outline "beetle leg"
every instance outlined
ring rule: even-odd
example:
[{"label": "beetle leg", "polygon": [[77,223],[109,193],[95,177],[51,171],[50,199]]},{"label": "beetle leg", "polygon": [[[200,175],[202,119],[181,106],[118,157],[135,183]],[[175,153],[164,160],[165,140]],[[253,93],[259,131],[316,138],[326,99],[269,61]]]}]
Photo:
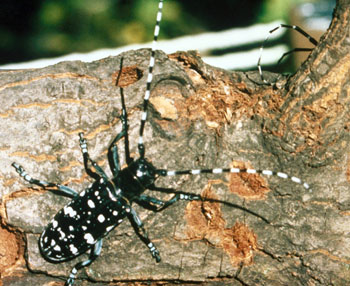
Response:
[{"label": "beetle leg", "polygon": [[204,199],[200,196],[200,195],[187,193],[185,192],[178,191],[172,188],[165,188],[157,187],[154,185],[149,187],[150,190],[168,193],[173,193],[174,195],[170,200],[166,201],[162,201],[152,197],[150,197],[143,195],[140,196],[142,202],[146,203],[159,205],[159,208],[155,207],[154,211],[158,212],[161,211],[170,206],[176,202],[180,200],[191,201],[199,201]]},{"label": "beetle leg", "polygon": [[147,245],[152,256],[156,261],[156,262],[160,262],[161,258],[160,257],[159,252],[153,243],[148,237],[148,235],[146,231],[140,218],[132,207],[128,206],[126,210],[127,211],[127,215],[131,223],[134,228],[136,233],[142,241],[143,243]]},{"label": "beetle leg", "polygon": [[65,286],[72,286],[74,283],[78,270],[79,270],[87,266],[88,266],[100,255],[102,247],[102,239],[99,239],[94,245],[92,249],[91,250],[89,258],[87,260],[80,262],[75,265],[71,271],[70,275],[65,284]]},{"label": "beetle leg", "polygon": [[27,173],[22,166],[21,166],[14,162],[12,165],[16,170],[19,175],[24,178],[24,180],[32,184],[34,184],[44,188],[50,188],[54,187],[59,189],[53,189],[55,190],[48,189],[48,190],[55,193],[56,192],[62,193],[62,195],[67,196],[71,198],[78,196],[78,193],[74,190],[66,186],[54,183],[47,182],[43,180],[34,179],[29,175]]},{"label": "beetle leg", "polygon": [[114,139],[110,145],[108,149],[108,157],[109,165],[113,175],[116,176],[117,176],[119,171],[120,171],[120,166],[119,162],[118,149],[116,145],[114,144],[118,141],[123,137],[124,137],[126,133],[123,126],[123,129]]},{"label": "beetle leg", "polygon": [[[158,212],[163,210],[176,202],[180,200],[185,200],[189,201],[198,200],[202,200],[202,198],[198,195],[192,194],[176,193],[170,200],[166,201],[160,200],[156,198],[147,196],[145,195],[140,195],[140,196],[135,202],[144,207],[153,211]],[[171,189],[167,189],[168,191],[173,190]]]},{"label": "beetle leg", "polygon": [[[163,201],[150,197],[142,199],[142,195],[141,194],[141,205],[146,207],[147,209],[147,200],[149,200],[148,204],[151,206],[149,209],[158,212],[163,210],[171,205],[176,202],[180,200],[195,201],[193,200],[205,201],[215,203],[220,203],[234,208],[239,209],[248,213],[263,220],[266,224],[271,224],[269,220],[255,212],[248,209],[240,205],[233,203],[217,199],[202,197],[202,196],[189,193],[185,192],[177,191],[171,188],[164,188],[154,186],[148,187],[150,190],[157,191],[165,193],[172,193],[176,195],[169,200],[164,202],[163,206],[161,203]],[[160,205],[159,209],[151,203]],[[138,203],[140,201],[134,200]],[[155,202],[159,200],[159,203]],[[144,206],[142,203],[145,203]]]},{"label": "beetle leg", "polygon": [[[79,139],[80,145],[80,147],[83,154],[84,165],[86,173],[90,176],[96,180],[99,180],[101,177],[108,181],[108,177],[107,176],[102,169],[96,162],[91,159],[88,153],[87,144],[87,142],[83,135],[82,131],[80,134],[79,132],[80,141]],[[96,170],[94,171],[88,166],[88,162],[90,162],[94,168]]]}]

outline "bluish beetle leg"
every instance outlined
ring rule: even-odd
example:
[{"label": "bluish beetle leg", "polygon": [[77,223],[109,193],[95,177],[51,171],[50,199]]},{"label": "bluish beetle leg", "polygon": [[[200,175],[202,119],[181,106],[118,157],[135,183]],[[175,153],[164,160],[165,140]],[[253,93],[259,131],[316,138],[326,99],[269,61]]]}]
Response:
[{"label": "bluish beetle leg", "polygon": [[137,204],[145,208],[156,212],[157,210],[165,204],[165,201],[157,199],[157,198],[146,196],[148,195],[140,195],[135,201]]},{"label": "bluish beetle leg", "polygon": [[65,286],[71,286],[73,285],[77,275],[78,270],[79,270],[90,265],[96,258],[98,258],[101,252],[102,246],[102,239],[99,239],[94,245],[92,249],[91,250],[89,258],[87,260],[80,262],[75,265],[71,271],[70,275],[65,284]]},{"label": "bluish beetle leg", "polygon": [[132,207],[131,208],[130,206],[126,209],[128,218],[134,228],[136,233],[142,241],[148,247],[151,254],[154,259],[158,262],[161,260],[159,252],[153,243],[148,237],[148,235],[146,231],[140,218]]},{"label": "bluish beetle leg", "polygon": [[[108,160],[110,168],[112,172],[113,176],[117,176],[120,170],[119,158],[118,153],[118,149],[116,145],[113,146],[112,144],[115,144],[114,139],[111,145],[108,150]],[[119,140],[122,137],[124,136],[123,131],[116,136],[120,136],[121,137],[117,139]]]},{"label": "bluish beetle leg", "polygon": [[192,201],[197,200],[202,200],[201,196],[193,194],[188,194],[176,191],[172,189],[164,188],[158,188],[156,186],[154,190],[167,190],[167,192],[171,192],[176,193],[170,200],[166,201],[160,200],[156,198],[147,196],[145,195],[140,195],[140,196],[135,202],[144,207],[153,211],[157,212],[161,211],[170,206],[176,202],[180,200]]},{"label": "bluish beetle leg", "polygon": [[[80,146],[83,156],[85,170],[87,174],[96,180],[99,180],[101,177],[107,181],[108,181],[108,177],[107,176],[102,169],[96,162],[91,159],[88,153],[87,147],[87,143],[85,138],[84,137],[82,132],[78,134],[80,138],[79,140]],[[96,172],[91,169],[88,165],[89,161],[96,171]]]},{"label": "bluish beetle leg", "polygon": [[[271,224],[269,220],[257,213],[237,204],[217,199],[207,198],[195,194],[191,194],[186,192],[177,191],[171,188],[164,188],[154,186],[148,187],[151,190],[157,191],[165,193],[172,193],[176,195],[169,200],[164,202],[155,198],[149,197],[142,194],[139,199],[134,201],[142,206],[151,210],[158,212],[163,210],[176,202],[180,200],[193,201],[203,201],[215,203],[220,203],[234,208],[239,209],[252,215],[259,218],[268,224]],[[158,208],[153,204],[158,204],[159,206]]]},{"label": "bluish beetle leg", "polygon": [[34,184],[41,187],[46,189],[49,188],[58,188],[53,190],[49,189],[48,190],[54,193],[62,193],[62,195],[72,198],[78,196],[78,193],[74,190],[66,186],[54,183],[47,182],[43,180],[34,179],[29,175],[27,173],[22,166],[21,166],[14,162],[12,165],[16,170],[19,175],[24,178],[24,180],[30,183],[30,184]]},{"label": "bluish beetle leg", "polygon": [[108,157],[109,165],[113,175],[116,176],[117,176],[119,171],[120,171],[120,166],[119,162],[118,149],[116,145],[114,144],[117,142],[123,137],[127,134],[126,133],[123,125],[123,130],[116,136],[110,145],[108,149]]}]

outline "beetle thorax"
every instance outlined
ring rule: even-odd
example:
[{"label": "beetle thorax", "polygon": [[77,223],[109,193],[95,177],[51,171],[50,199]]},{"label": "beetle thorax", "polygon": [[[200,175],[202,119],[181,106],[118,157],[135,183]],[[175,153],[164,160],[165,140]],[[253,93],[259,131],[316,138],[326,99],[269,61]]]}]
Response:
[{"label": "beetle thorax", "polygon": [[119,187],[122,191],[124,196],[131,200],[132,200],[134,196],[137,196],[144,192],[148,187],[152,186],[157,178],[156,173],[156,168],[149,162],[145,159],[140,158],[132,162],[128,166],[121,170],[118,176],[113,179],[113,181],[117,187]]},{"label": "beetle thorax", "polygon": [[155,173],[156,168],[149,162],[145,159],[141,158],[133,162],[128,168],[131,173],[132,173],[134,178],[145,188],[146,188],[154,183],[156,179],[156,171]]}]

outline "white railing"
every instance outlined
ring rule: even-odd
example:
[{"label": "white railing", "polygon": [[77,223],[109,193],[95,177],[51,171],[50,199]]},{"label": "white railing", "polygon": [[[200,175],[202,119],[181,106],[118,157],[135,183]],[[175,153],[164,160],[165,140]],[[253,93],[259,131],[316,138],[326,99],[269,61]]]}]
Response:
[{"label": "white railing", "polygon": [[[233,28],[228,30],[217,32],[211,32],[194,35],[179,37],[174,39],[159,41],[158,48],[169,54],[178,51],[197,50],[202,56],[204,61],[208,64],[226,69],[237,70],[241,69],[256,68],[259,55],[259,47],[270,30],[276,27],[282,21],[277,21],[267,24],[258,24],[243,28]],[[73,61],[78,60],[86,62],[95,61],[110,56],[114,56],[128,50],[151,47],[151,43],[145,43],[143,44],[135,44],[113,49],[101,49],[87,53],[74,53],[60,57],[34,60],[22,63],[7,64],[0,66],[0,69],[16,69],[39,68],[55,64],[62,61]],[[271,48],[264,49],[263,60],[263,64],[271,64],[276,63],[282,54],[287,51],[287,45],[279,45]],[[217,51],[221,49],[238,48],[241,46],[251,45],[249,44],[256,44],[257,48],[241,52],[229,53],[218,56],[210,56],[212,50]],[[286,31],[280,30],[270,36],[271,39],[280,37]]]}]

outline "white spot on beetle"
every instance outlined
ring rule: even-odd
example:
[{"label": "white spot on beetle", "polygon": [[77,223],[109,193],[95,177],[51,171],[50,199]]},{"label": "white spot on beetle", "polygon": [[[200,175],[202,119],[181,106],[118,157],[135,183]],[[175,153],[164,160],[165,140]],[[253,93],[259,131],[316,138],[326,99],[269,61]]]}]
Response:
[{"label": "white spot on beetle", "polygon": [[84,238],[87,242],[89,244],[94,244],[94,238],[93,237],[90,233],[86,233],[84,236]]},{"label": "white spot on beetle", "polygon": [[105,217],[101,214],[97,217],[97,220],[101,223],[105,221]]},{"label": "white spot on beetle", "polygon": [[72,254],[76,254],[78,251],[78,249],[72,244],[69,245],[70,249],[70,250]]},{"label": "white spot on beetle", "polygon": [[81,197],[85,196],[85,192],[86,193],[84,189],[79,195],[81,196],[79,197]]},{"label": "white spot on beetle", "polygon": [[91,208],[95,208],[95,203],[91,200],[89,199],[87,202],[89,207]]},{"label": "white spot on beetle", "polygon": [[53,220],[52,223],[53,228],[56,228],[58,226],[58,222],[55,220]]},{"label": "white spot on beetle", "polygon": [[53,249],[56,251],[61,251],[61,247],[58,245],[56,245]]},{"label": "white spot on beetle", "polygon": [[117,201],[117,199],[112,193],[108,187],[106,187],[106,189],[108,193],[109,198],[113,201]]},{"label": "white spot on beetle", "polygon": [[59,239],[61,240],[65,238],[65,236],[66,236],[64,232],[60,230],[61,231],[59,231],[61,236],[60,237]]},{"label": "white spot on beetle", "polygon": [[74,217],[77,213],[74,209],[73,211],[73,208],[69,206],[65,206],[63,210],[64,210],[64,214],[67,215],[67,213],[70,217]]},{"label": "white spot on beetle", "polygon": [[112,230],[114,226],[113,225],[108,227],[106,229],[107,233],[108,232]]},{"label": "white spot on beetle", "polygon": [[85,230],[87,229],[87,226],[82,226],[82,229]]},{"label": "white spot on beetle", "polygon": [[114,210],[113,213],[112,211],[113,216],[117,216],[118,214],[118,212]]},{"label": "white spot on beetle", "polygon": [[72,225],[69,225],[69,230],[71,231],[75,230],[74,229]]},{"label": "white spot on beetle", "polygon": [[57,243],[56,242],[53,238],[51,241],[51,246],[53,246]]}]

